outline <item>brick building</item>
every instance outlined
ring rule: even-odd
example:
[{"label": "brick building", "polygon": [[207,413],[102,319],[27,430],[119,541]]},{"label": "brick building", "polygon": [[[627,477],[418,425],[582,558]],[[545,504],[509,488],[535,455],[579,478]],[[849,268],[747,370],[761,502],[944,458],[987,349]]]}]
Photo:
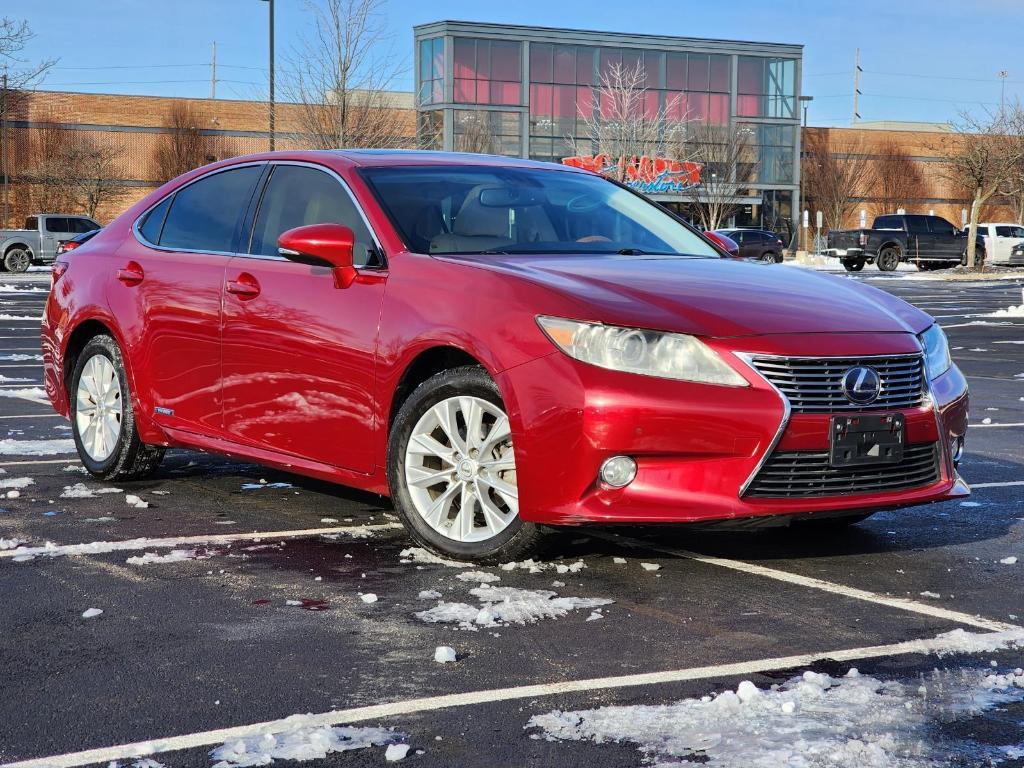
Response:
[{"label": "brick building", "polygon": [[[160,184],[154,157],[159,141],[169,133],[170,115],[175,104],[188,104],[202,133],[212,138],[215,151],[208,160],[266,151],[269,146],[267,102],[220,99],[181,99],[145,96],[102,95],[64,92],[37,91],[20,94],[7,111],[3,138],[8,178],[6,223],[0,220],[0,226],[19,226],[27,214],[38,210],[43,201],[54,199],[44,194],[33,166],[39,165],[40,150],[53,132],[73,132],[114,150],[108,171],[114,182],[112,191],[100,203],[96,216],[105,223]],[[294,104],[280,103],[276,106],[276,148],[295,149],[308,147],[302,136],[303,110]],[[404,144],[415,146],[415,116],[410,93],[389,94],[391,103],[403,114]]]}]

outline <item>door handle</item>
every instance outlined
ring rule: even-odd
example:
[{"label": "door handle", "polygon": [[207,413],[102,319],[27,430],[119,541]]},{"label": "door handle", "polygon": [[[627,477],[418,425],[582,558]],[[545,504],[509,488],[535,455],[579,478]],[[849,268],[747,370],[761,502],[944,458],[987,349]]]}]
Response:
[{"label": "door handle", "polygon": [[227,292],[238,296],[242,299],[249,299],[254,298],[260,294],[260,287],[258,281],[250,273],[241,273],[236,280],[227,280],[226,287]]},{"label": "door handle", "polygon": [[141,266],[137,263],[133,261],[128,263],[125,267],[117,270],[117,279],[128,286],[132,286],[137,285],[143,281],[144,277],[144,272]]}]

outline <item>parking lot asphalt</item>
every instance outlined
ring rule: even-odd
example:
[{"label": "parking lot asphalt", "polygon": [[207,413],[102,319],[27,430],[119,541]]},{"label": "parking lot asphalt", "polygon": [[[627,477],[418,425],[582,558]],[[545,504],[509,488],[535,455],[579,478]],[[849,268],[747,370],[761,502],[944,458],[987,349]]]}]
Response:
[{"label": "parking lot asphalt", "polygon": [[[514,567],[459,568],[425,558],[411,547],[385,499],[219,457],[171,450],[154,478],[111,486],[88,479],[76,459],[67,422],[53,414],[42,393],[38,319],[46,296],[48,274],[0,275],[0,582],[0,764],[66,766],[132,761],[144,755],[167,766],[211,766],[211,750],[257,733],[292,733],[297,727],[346,726],[394,729],[387,739],[411,746],[403,761],[422,766],[621,766],[684,760],[721,765],[758,765],[751,755],[781,760],[767,730],[695,732],[700,707],[742,705],[712,696],[732,689],[750,713],[748,679],[766,702],[775,686],[811,670],[843,679],[851,667],[879,681],[886,694],[872,713],[912,712],[891,726],[912,735],[901,763],[841,762],[850,742],[879,746],[879,721],[859,722],[855,703],[847,703],[847,717],[799,725],[786,739],[821,738],[833,757],[806,765],[1024,765],[1024,682],[966,706],[972,675],[1011,673],[1024,664],[1024,318],[988,316],[1023,301],[1022,278],[961,283],[868,271],[853,277],[909,300],[939,319],[972,389],[971,426],[961,473],[975,489],[970,500],[880,513],[847,531],[698,531],[684,527],[565,529],[550,538],[539,561]],[[500,587],[533,604],[535,622],[480,622],[462,627],[417,616],[444,601],[480,607]],[[322,761],[341,766],[385,765],[384,746],[333,752]],[[657,710],[670,732],[655,734],[636,705],[667,705],[686,700],[685,709]],[[611,706],[607,727],[603,732],[584,711]],[[570,712],[571,739],[553,725],[555,711]],[[966,631],[984,652],[956,652]],[[437,646],[453,647],[457,661],[436,663]],[[917,692],[902,705],[886,684]],[[606,604],[552,600],[540,590]],[[825,711],[798,703],[796,716]],[[311,712],[309,720],[276,721]]]}]

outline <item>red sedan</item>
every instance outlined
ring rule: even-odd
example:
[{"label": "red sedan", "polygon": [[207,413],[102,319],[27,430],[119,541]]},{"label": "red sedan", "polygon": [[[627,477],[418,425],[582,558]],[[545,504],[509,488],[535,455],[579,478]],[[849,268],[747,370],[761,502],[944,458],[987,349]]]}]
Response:
[{"label": "red sedan", "polygon": [[239,457],[390,496],[415,541],[448,557],[499,561],[530,550],[546,524],[623,523],[854,521],[877,510],[965,496],[970,492],[955,470],[967,425],[968,389],[933,318],[893,296],[852,280],[725,259],[694,231],[642,197],[594,174],[567,167],[481,156],[391,151],[279,152],[230,160],[192,171],[149,194],[56,268],[42,328],[46,390],[56,410],[70,418],[81,461],[95,478],[122,481],[152,473],[167,447],[190,447]]}]

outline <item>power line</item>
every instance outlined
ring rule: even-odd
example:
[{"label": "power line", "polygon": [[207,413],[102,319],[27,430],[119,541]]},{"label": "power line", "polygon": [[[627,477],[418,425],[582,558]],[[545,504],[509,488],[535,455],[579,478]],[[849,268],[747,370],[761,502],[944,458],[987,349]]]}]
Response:
[{"label": "power line", "polygon": [[[209,83],[207,78],[201,79],[176,79],[154,80],[112,81],[84,81],[61,83],[46,83],[47,86],[54,87],[88,86],[109,85],[135,85],[170,84]],[[249,81],[218,79],[219,82],[231,83],[245,85],[262,85],[259,83]]]}]

